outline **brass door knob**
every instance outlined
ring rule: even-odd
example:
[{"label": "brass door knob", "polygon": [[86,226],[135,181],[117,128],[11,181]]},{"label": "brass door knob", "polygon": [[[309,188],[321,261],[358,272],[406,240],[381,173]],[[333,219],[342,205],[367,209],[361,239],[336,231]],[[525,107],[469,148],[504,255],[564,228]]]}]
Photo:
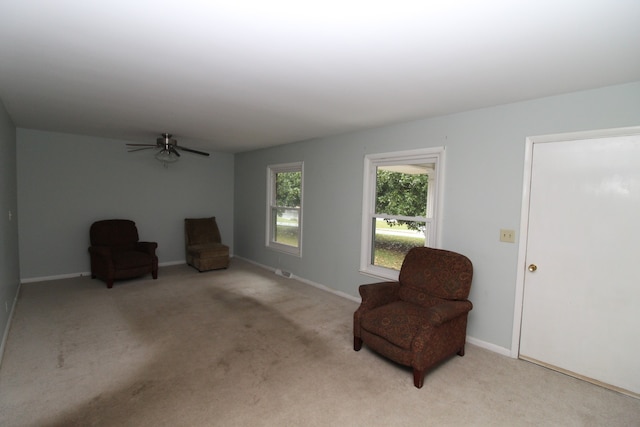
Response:
[{"label": "brass door knob", "polygon": [[528,266],[528,270],[531,272],[535,272],[537,270],[537,266],[535,264],[531,264]]}]

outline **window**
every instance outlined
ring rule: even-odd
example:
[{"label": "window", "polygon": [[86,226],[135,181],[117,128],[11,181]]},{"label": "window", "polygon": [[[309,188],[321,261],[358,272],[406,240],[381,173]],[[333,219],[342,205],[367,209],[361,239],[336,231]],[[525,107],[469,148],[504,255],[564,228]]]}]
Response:
[{"label": "window", "polygon": [[284,252],[300,256],[301,252],[302,232],[302,209],[303,187],[303,162],[286,164],[268,166],[267,189],[268,200],[267,205],[267,227],[266,246]]},{"label": "window", "polygon": [[438,247],[438,208],[442,194],[442,176],[444,148],[439,148],[380,154],[365,155],[361,259],[361,271],[375,276],[396,280],[403,260],[409,249],[416,246]]}]

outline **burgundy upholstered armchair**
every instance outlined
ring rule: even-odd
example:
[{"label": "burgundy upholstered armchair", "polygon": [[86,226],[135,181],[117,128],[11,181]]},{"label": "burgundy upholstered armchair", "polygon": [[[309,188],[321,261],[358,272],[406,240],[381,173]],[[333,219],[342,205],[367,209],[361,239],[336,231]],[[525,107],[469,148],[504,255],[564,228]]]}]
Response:
[{"label": "burgundy upholstered armchair", "polygon": [[384,282],[359,286],[362,303],[354,314],[354,350],[359,351],[364,343],[371,349],[400,364],[412,367],[415,387],[422,388],[425,373],[437,364],[455,354],[464,356],[468,312],[472,309],[472,303],[467,300],[470,290],[473,270],[471,261],[463,255],[449,251],[424,247],[410,249],[403,262],[397,282]]},{"label": "burgundy upholstered armchair", "polygon": [[136,277],[151,273],[153,278],[157,280],[158,268],[158,259],[155,252],[157,247],[157,242],[140,242],[136,226],[133,221],[120,219],[111,219],[94,222],[90,229],[90,244],[89,250],[91,262],[91,277],[100,279],[106,282],[108,288],[112,288],[114,280]]}]

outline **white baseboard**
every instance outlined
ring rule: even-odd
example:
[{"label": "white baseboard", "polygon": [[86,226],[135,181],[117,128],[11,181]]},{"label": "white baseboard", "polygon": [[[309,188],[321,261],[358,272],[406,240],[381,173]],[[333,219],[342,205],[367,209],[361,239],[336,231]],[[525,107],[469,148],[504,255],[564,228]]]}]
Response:
[{"label": "white baseboard", "polygon": [[240,256],[236,256],[237,258],[252,264],[269,271],[273,272],[278,275],[282,277],[295,279],[301,282],[315,287],[353,301],[359,303],[361,302],[361,298],[352,296],[348,294],[331,288],[326,286],[306,279],[295,275],[290,272],[268,266]]},{"label": "white baseboard", "polygon": [[298,281],[322,290],[326,292],[329,292],[340,297],[356,302],[359,304],[362,302],[362,298],[356,297],[353,296],[341,291],[338,291],[327,286],[323,285],[319,283],[313,282],[310,280],[304,279],[301,277],[295,277]]},{"label": "white baseboard", "polygon": [[235,258],[237,258],[264,269],[275,273],[277,269],[254,261],[253,260],[238,256],[235,256]]},{"label": "white baseboard", "polygon": [[46,276],[27,278],[21,278],[20,283],[24,284],[26,283],[30,283],[46,281],[55,280],[66,279],[85,276],[88,276],[92,273],[88,272],[77,272],[79,273],[74,273],[59,275],[50,276]]},{"label": "white baseboard", "polygon": [[471,344],[485,349],[508,357],[512,357],[511,350],[479,339],[473,337],[467,336],[466,341]]},{"label": "white baseboard", "polygon": [[355,297],[344,292],[333,289],[321,284],[302,278],[294,276],[297,280],[304,283],[312,286],[322,290],[353,301],[357,303],[361,303],[361,297]]},{"label": "white baseboard", "polygon": [[175,265],[186,264],[186,260],[177,260],[179,261],[174,261],[159,263],[159,267],[171,266]]}]

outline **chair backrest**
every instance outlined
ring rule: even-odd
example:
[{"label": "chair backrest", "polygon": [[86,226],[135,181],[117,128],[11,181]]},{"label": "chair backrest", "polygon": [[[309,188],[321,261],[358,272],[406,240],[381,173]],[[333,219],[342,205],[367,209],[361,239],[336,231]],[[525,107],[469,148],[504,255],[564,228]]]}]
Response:
[{"label": "chair backrest", "polygon": [[210,243],[221,243],[221,236],[214,216],[209,218],[189,218],[185,219],[185,232],[186,246]]},{"label": "chair backrest", "polygon": [[411,301],[419,303],[429,297],[433,297],[451,300],[464,300],[468,298],[470,290],[473,272],[472,263],[466,256],[450,251],[425,247],[418,247],[410,249],[403,262],[399,276],[400,288],[400,298],[406,301]]},{"label": "chair backrest", "polygon": [[92,246],[126,247],[134,245],[139,239],[137,228],[134,222],[130,220],[118,219],[112,219],[108,220],[103,220],[95,222],[91,225],[90,232],[90,241]]}]

